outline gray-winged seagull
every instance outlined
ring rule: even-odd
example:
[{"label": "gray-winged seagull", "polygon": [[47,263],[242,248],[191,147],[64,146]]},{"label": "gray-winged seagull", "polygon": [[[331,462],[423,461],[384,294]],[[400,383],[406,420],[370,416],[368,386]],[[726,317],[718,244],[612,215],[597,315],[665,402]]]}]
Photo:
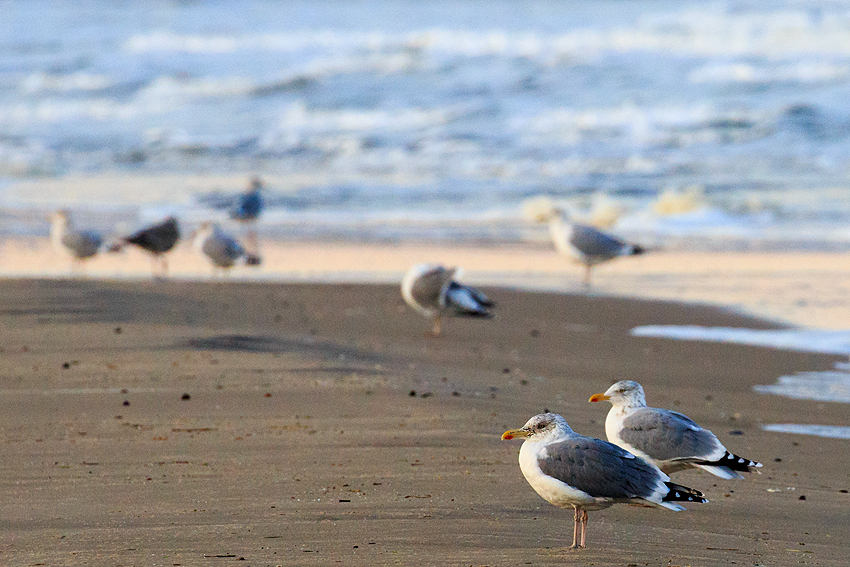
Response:
[{"label": "gray-winged seagull", "polygon": [[237,197],[229,212],[231,219],[246,223],[247,229],[246,237],[250,253],[246,258],[246,264],[251,265],[260,265],[260,258],[259,243],[256,225],[264,206],[262,195],[263,183],[259,177],[253,177],[248,190]]},{"label": "gray-winged seagull", "polygon": [[219,268],[225,270],[231,268],[242,258],[246,256],[245,248],[234,238],[222,230],[216,223],[205,222],[200,225],[195,235],[194,244],[197,250],[206,256],[213,265],[214,270]]},{"label": "gray-winged seagull", "polygon": [[675,502],[707,502],[699,491],[670,482],[669,477],[655,466],[609,442],[575,433],[562,416],[551,412],[533,416],[522,428],[506,431],[502,436],[503,441],[518,438],[525,439],[519,454],[520,468],[527,481],[538,494],[553,505],[563,508],[574,508],[574,531],[572,548],[585,547],[587,511],[604,509],[618,503],[636,503],[678,511],[686,509]]},{"label": "gray-winged seagull", "polygon": [[163,221],[140,230],[132,235],[123,239],[125,243],[133,244],[152,254],[153,270],[155,278],[157,265],[159,265],[161,275],[167,275],[168,267],[165,254],[175,246],[180,238],[179,226],[176,218],[169,217]]},{"label": "gray-winged seagull", "polygon": [[712,432],[703,428],[683,414],[669,410],[647,407],[643,388],[638,382],[624,379],[614,384],[604,393],[596,394],[590,398],[590,402],[610,401],[612,405],[605,422],[606,435],[609,441],[643,458],[650,460],[664,472],[671,473],[690,468],[699,468],[725,479],[743,478],[738,472],[752,472],[753,468],[763,467],[760,463],[735,455],[728,451]]},{"label": "gray-winged seagull", "polygon": [[491,309],[496,305],[479,291],[471,287],[457,283],[453,278],[459,274],[459,269],[429,264],[419,264],[412,267],[403,278],[401,289],[403,298],[412,308],[433,321],[433,335],[439,335],[441,331],[441,319],[443,315],[485,318],[493,317]]},{"label": "gray-winged seagull", "polygon": [[66,210],[58,210],[51,215],[50,236],[54,246],[58,249],[66,251],[70,254],[75,265],[81,265],[82,261],[97,255],[103,242],[102,236],[98,232],[91,230],[79,230],[74,228],[70,213]]},{"label": "gray-winged seagull", "polygon": [[566,212],[550,203],[544,201],[532,203],[533,210],[527,213],[537,222],[548,222],[550,235],[557,250],[585,267],[583,282],[588,287],[591,282],[591,273],[593,266],[623,256],[630,256],[644,253],[645,249],[638,245],[628,243],[593,226],[570,221]]}]

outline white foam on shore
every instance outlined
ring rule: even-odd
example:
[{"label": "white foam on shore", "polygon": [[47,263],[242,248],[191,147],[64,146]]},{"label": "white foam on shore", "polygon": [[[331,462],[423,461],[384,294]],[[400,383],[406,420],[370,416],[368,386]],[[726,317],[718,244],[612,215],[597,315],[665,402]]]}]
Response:
[{"label": "white foam on shore", "polygon": [[[761,330],[737,328],[688,326],[643,326],[632,329],[631,334],[635,336],[667,338],[674,340],[704,341],[757,346],[786,350],[842,355],[850,355],[850,331],[844,330],[787,329],[775,330]],[[803,372],[793,375],[779,377],[774,385],[757,385],[752,388],[758,393],[771,394],[796,399],[850,403],[850,373],[846,364],[837,364],[834,370]]]},{"label": "white foam on shore", "polygon": [[761,426],[763,430],[768,431],[808,435],[840,439],[850,439],[850,427],[844,426],[810,425],[806,424],[769,424]]},{"label": "white foam on shore", "polygon": [[772,394],[795,399],[799,399],[850,403],[850,373],[837,369],[832,371],[814,372],[804,372],[788,376],[782,376],[778,378],[776,384],[770,385],[757,385],[752,388],[759,393]]},{"label": "white foam on shore", "polygon": [[827,354],[850,355],[850,330],[785,329],[773,330],[761,330],[741,328],[665,325],[638,326],[630,331],[633,336],[666,338],[674,340],[703,341],[748,345],[779,349]]}]

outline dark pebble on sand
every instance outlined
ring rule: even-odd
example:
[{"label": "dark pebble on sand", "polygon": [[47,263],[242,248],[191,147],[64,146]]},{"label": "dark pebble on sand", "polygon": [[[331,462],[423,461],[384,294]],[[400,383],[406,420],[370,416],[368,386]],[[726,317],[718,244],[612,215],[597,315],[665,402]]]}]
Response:
[{"label": "dark pebble on sand", "polygon": [[70,363],[66,362],[62,364],[62,368],[66,369],[70,368]]},{"label": "dark pebble on sand", "polygon": [[733,430],[728,432],[729,435],[734,435],[739,436],[744,435],[744,432],[740,430]]},{"label": "dark pebble on sand", "polygon": [[189,400],[191,399],[191,395],[188,393],[184,393],[181,397],[182,400]]},{"label": "dark pebble on sand", "polygon": [[799,498],[799,500],[804,501],[806,500],[806,496],[805,495],[801,495]]},{"label": "dark pebble on sand", "polygon": [[114,329],[114,333],[117,334],[121,334],[122,332],[122,328],[119,326]]},{"label": "dark pebble on sand", "polygon": [[123,406],[129,406],[130,404],[131,403],[127,400],[124,400],[122,403]]},{"label": "dark pebble on sand", "polygon": [[774,461],[777,462],[782,462],[782,459],[780,458],[775,458]]},{"label": "dark pebble on sand", "polygon": [[461,395],[460,392],[456,391],[453,391],[452,394],[452,396],[459,397]]},{"label": "dark pebble on sand", "polygon": [[414,397],[416,396],[416,392],[415,390],[411,390],[409,394],[410,397]]}]

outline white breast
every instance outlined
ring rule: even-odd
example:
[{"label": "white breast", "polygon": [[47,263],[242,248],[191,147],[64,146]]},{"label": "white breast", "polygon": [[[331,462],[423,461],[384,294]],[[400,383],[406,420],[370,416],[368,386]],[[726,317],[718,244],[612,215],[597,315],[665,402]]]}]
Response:
[{"label": "white breast", "polygon": [[544,474],[539,467],[538,460],[541,455],[545,455],[545,444],[525,441],[521,448],[519,458],[520,467],[524,476],[531,486],[540,496],[553,505],[566,508],[573,507],[578,507],[590,510],[606,508],[612,504],[597,499],[585,492]]}]

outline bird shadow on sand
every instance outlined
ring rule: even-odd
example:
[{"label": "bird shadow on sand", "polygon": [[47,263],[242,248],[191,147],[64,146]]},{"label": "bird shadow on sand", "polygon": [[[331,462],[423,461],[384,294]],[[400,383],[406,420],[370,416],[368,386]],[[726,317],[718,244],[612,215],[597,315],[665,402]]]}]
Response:
[{"label": "bird shadow on sand", "polygon": [[277,354],[290,353],[296,353],[316,355],[329,359],[375,363],[383,359],[372,352],[344,346],[332,342],[313,340],[312,338],[294,339],[266,336],[259,336],[232,334],[207,337],[192,338],[175,346],[179,348],[186,348],[205,351],[220,351],[243,352]]}]

